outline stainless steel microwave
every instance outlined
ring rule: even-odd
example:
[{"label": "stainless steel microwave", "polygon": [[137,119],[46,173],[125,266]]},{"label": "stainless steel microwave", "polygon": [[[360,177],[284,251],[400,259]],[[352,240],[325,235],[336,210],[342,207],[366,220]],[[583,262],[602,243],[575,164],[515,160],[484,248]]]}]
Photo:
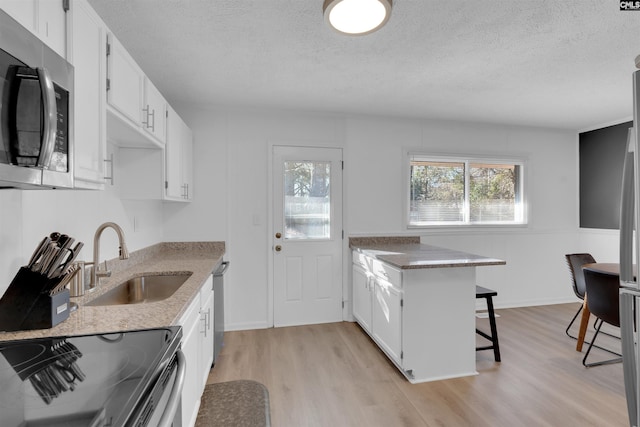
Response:
[{"label": "stainless steel microwave", "polygon": [[0,9],[0,188],[73,188],[73,91],[74,67],[6,13]]}]

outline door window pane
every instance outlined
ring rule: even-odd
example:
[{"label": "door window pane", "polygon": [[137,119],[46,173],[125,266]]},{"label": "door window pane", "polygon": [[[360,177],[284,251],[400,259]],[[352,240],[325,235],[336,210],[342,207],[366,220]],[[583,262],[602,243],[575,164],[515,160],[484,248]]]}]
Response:
[{"label": "door window pane", "polygon": [[285,228],[284,235],[285,239],[330,239],[330,214],[331,210],[330,189],[330,181],[331,163],[322,161],[284,161],[284,220]]}]

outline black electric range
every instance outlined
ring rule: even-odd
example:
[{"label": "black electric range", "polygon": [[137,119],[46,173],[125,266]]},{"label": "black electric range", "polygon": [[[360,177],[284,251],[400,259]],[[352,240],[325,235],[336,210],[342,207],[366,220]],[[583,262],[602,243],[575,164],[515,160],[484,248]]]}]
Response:
[{"label": "black electric range", "polygon": [[158,414],[163,412],[175,383],[181,385],[180,372],[181,355],[179,348],[182,332],[180,326],[155,329],[94,335],[59,337],[0,342],[0,425],[5,426],[67,426],[113,427],[135,425],[157,425]]}]

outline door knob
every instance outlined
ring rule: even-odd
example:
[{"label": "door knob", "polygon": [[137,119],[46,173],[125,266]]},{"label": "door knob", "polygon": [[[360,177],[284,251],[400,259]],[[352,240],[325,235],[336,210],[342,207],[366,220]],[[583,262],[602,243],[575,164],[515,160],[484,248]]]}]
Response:
[{"label": "door knob", "polygon": [[276,245],[275,247],[275,251],[278,252],[280,252],[282,248],[281,247],[280,245]]},{"label": "door knob", "polygon": [[277,232],[275,235],[276,238],[279,239],[280,239],[282,235],[281,234],[280,232]]}]

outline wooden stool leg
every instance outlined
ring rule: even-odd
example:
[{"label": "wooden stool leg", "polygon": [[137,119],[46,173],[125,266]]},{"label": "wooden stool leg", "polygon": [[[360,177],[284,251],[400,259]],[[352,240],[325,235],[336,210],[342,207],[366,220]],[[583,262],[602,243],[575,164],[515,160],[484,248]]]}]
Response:
[{"label": "wooden stool leg", "polygon": [[493,344],[494,356],[496,362],[500,362],[501,360],[499,346],[497,329],[496,325],[494,309],[492,299],[492,297],[487,297],[487,305],[489,316],[492,340]]}]

